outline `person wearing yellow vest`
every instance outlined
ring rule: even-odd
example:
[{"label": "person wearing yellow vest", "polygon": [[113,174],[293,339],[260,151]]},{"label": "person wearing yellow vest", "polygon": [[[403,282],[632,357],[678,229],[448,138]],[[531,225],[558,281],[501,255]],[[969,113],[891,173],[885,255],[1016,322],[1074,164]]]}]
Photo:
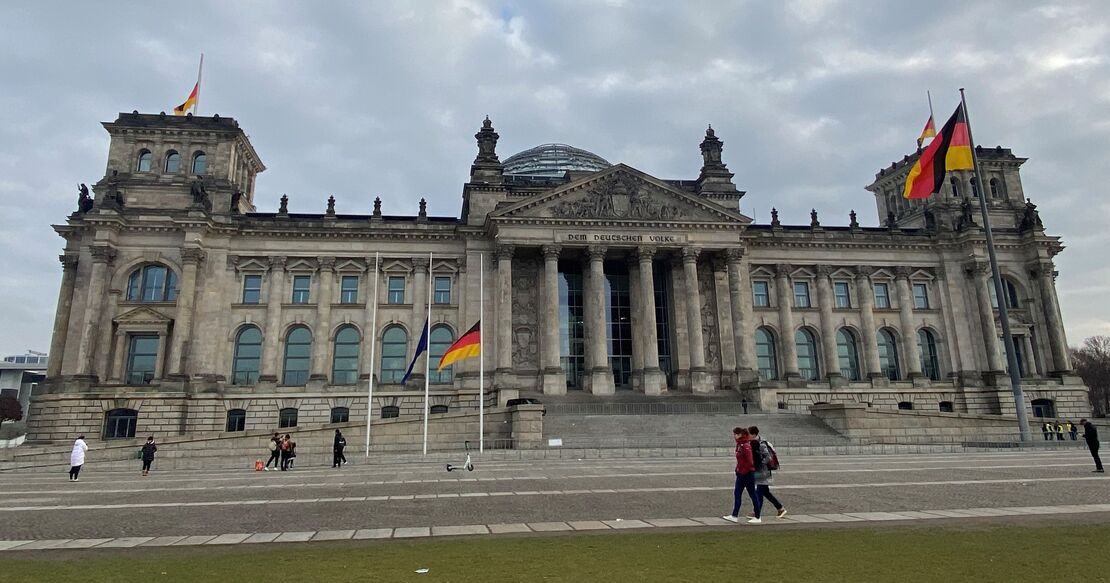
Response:
[{"label": "person wearing yellow vest", "polygon": [[1064,434],[1065,428],[1063,422],[1057,422],[1056,426],[1056,430],[1057,440],[1061,441],[1065,440]]},{"label": "person wearing yellow vest", "polygon": [[1054,431],[1052,422],[1045,422],[1042,426],[1042,430],[1044,439],[1049,441],[1053,439],[1053,433]]},{"label": "person wearing yellow vest", "polygon": [[1078,426],[1074,424],[1069,420],[1066,425],[1072,441],[1077,441],[1078,435]]}]

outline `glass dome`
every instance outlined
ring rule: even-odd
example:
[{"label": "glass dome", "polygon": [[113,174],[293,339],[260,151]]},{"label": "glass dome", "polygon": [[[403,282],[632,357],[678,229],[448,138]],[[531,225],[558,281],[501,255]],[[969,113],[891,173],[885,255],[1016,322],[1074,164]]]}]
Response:
[{"label": "glass dome", "polygon": [[610,163],[594,153],[564,144],[551,144],[540,145],[523,151],[509,157],[503,163],[504,175],[522,176],[561,177],[567,171],[578,171],[595,172],[610,167]]}]

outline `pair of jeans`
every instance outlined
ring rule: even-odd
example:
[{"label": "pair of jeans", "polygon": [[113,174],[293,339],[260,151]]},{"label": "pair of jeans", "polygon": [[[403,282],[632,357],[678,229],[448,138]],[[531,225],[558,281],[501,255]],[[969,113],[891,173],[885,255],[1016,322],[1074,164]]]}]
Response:
[{"label": "pair of jeans", "polygon": [[273,463],[275,468],[279,468],[280,454],[280,449],[276,449],[271,452],[270,457],[265,466],[265,467],[269,467],[271,462]]},{"label": "pair of jeans", "polygon": [[779,500],[770,492],[769,485],[757,485],[757,492],[760,498],[760,503],[762,507],[763,501],[770,501],[776,510],[780,510],[784,507]]},{"label": "pair of jeans", "polygon": [[342,463],[346,464],[346,459],[342,448],[336,448],[333,453],[333,467],[339,467]]},{"label": "pair of jeans", "polygon": [[150,469],[153,461],[153,459],[149,460],[143,460],[142,463],[142,471],[147,473]]},{"label": "pair of jeans", "polygon": [[755,485],[755,473],[742,474],[737,471],[734,492],[734,504],[732,516],[738,517],[740,513],[742,502],[742,495],[745,490],[752,501],[754,510],[754,517],[759,518],[761,513],[762,501]]},{"label": "pair of jeans", "polygon": [[1096,441],[1097,442],[1088,442],[1088,446],[1091,454],[1095,462],[1097,470],[1104,470],[1103,465],[1101,459],[1099,455],[1100,444]]},{"label": "pair of jeans", "polygon": [[76,466],[71,466],[69,473],[70,479],[77,479],[79,474],[82,467],[80,464]]}]

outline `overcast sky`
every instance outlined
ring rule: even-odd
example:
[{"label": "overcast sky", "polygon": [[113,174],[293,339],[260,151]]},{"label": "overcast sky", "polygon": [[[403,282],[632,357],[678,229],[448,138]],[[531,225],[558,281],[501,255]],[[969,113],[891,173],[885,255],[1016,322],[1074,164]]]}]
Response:
[{"label": "overcast sky", "polygon": [[1021,170],[1025,191],[1040,207],[1048,232],[1062,236],[1067,249],[1057,260],[1062,309],[1072,345],[1093,334],[1110,334],[1107,172],[1110,162],[1110,6],[1104,2],[945,1],[881,3],[814,0],[726,2],[524,2],[205,2],[183,4],[72,2],[9,2],[0,8],[0,355],[48,349],[61,271],[57,257],[64,243],[50,228],[75,208],[77,182],[95,183],[104,173],[109,138],[100,125],[122,111],[169,112],[193,87],[199,53],[206,53],[199,113],[236,117],[268,167],[257,182],[256,203],[261,211],[275,211],[281,194],[288,193],[292,212],[323,212],[328,195],[335,194],[338,212],[368,213],[374,196],[381,196],[386,214],[414,214],[419,197],[428,197],[430,214],[457,216],[481,120],[488,113],[500,135],[500,158],[544,142],[565,142],[663,178],[696,178],[701,163],[698,145],[708,122],[716,129],[737,186],[747,191],[742,210],[764,224],[776,205],[784,222],[806,224],[812,206],[826,225],[846,224],[853,208],[866,226],[878,224],[873,197],[863,189],[878,169],[910,152],[928,113],[924,92],[930,88],[940,125],[958,102],[957,88],[966,86],[975,136],[983,146],[1005,145],[1029,160]]}]

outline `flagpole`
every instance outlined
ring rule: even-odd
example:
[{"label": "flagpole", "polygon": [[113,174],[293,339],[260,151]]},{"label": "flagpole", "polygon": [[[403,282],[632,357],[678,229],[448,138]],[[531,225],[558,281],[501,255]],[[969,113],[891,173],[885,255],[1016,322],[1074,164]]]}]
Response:
[{"label": "flagpole", "polygon": [[931,95],[929,90],[927,90],[927,96],[930,112],[930,119],[934,120],[934,126],[935,124],[935,119],[933,110],[933,106],[931,100]]},{"label": "flagpole", "polygon": [[1004,292],[996,255],[988,209],[985,195],[986,191],[979,166],[964,92],[964,88],[960,88],[961,102],[967,129],[976,183],[979,191],[979,201],[986,240],[986,244],[995,288],[1011,384],[1017,416],[1021,441],[1026,442],[1030,440],[1030,430],[1025,406],[1025,402],[1013,339],[1011,333],[1006,296]]},{"label": "flagpole", "polygon": [[370,440],[374,381],[374,368],[375,345],[377,328],[379,266],[380,252],[375,252],[375,263],[373,279],[373,294],[370,299],[372,306],[371,331],[369,331],[370,341],[369,369],[367,419],[365,442],[365,456],[369,457]]},{"label": "flagpole", "polygon": [[198,70],[197,91],[197,96],[193,106],[193,115],[199,115],[198,110],[199,106],[200,88],[201,81],[203,68],[204,54],[201,52],[200,63]]},{"label": "flagpole", "polygon": [[432,311],[432,290],[434,286],[434,281],[432,277],[432,253],[429,251],[428,276],[428,297],[426,326],[427,340],[425,362],[424,416],[423,431],[423,455],[427,455],[429,415],[430,372],[430,326]]},{"label": "flagpole", "polygon": [[479,297],[480,306],[479,311],[479,345],[480,351],[479,358],[480,362],[479,381],[479,453],[484,452],[484,326],[483,322],[484,318],[484,253],[479,253],[480,292]]}]

